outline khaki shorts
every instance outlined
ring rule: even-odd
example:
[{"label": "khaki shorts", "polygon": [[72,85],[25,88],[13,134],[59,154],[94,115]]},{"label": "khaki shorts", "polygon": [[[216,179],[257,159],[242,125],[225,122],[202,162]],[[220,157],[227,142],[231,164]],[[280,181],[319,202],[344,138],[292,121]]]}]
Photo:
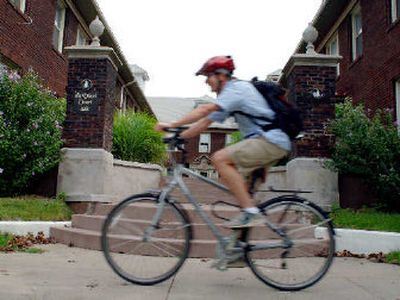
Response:
[{"label": "khaki shorts", "polygon": [[252,138],[243,140],[226,148],[229,154],[230,159],[231,158],[238,170],[246,180],[248,180],[252,172],[257,169],[262,167],[267,168],[272,166],[288,154],[288,151],[276,145],[269,142],[263,137],[256,138]]}]

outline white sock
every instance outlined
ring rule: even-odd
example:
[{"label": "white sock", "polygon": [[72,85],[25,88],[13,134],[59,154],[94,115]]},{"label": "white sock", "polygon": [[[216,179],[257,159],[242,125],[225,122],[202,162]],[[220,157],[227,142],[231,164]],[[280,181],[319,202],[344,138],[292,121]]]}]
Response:
[{"label": "white sock", "polygon": [[248,212],[246,213],[256,214],[260,212],[260,210],[256,207],[249,207],[251,208],[245,208],[244,211]]}]

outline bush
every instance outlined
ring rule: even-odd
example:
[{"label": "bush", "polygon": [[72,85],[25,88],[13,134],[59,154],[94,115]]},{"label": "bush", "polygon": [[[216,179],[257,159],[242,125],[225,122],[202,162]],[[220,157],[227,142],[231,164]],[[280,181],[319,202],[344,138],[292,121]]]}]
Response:
[{"label": "bush", "polygon": [[336,106],[336,119],[329,125],[336,136],[336,142],[333,152],[332,160],[327,166],[343,174],[349,174],[358,175],[364,178],[374,192],[375,191],[380,201],[381,208],[387,210],[400,210],[400,142],[399,133],[397,129],[393,124],[392,118],[390,112],[377,111],[375,115],[370,118],[365,114],[364,107],[360,105],[353,107],[352,102],[348,100],[343,103]]},{"label": "bush", "polygon": [[4,75],[0,80],[0,196],[23,194],[35,176],[42,174],[56,165],[60,158],[60,148],[62,144],[61,135],[61,124],[65,117],[65,100],[57,99],[50,91],[43,88],[37,76],[33,72],[29,72],[22,78],[15,74]]},{"label": "bush", "polygon": [[113,148],[112,152],[115,157],[122,160],[146,163],[156,163],[161,164],[165,161],[166,155],[165,146],[163,143],[162,138],[163,134],[155,131],[153,129],[156,123],[155,119],[145,113],[136,113],[133,111],[128,111],[124,114],[116,113],[114,118],[113,135]]}]

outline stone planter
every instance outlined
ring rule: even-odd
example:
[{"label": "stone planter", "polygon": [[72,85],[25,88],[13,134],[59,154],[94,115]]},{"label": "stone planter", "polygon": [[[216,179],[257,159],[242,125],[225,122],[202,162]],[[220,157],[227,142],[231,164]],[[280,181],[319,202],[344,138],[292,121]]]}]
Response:
[{"label": "stone planter", "polygon": [[379,201],[378,200],[368,185],[364,182],[364,178],[360,176],[348,174],[339,174],[339,197],[340,207],[345,208],[349,208],[358,209],[364,206],[371,206]]}]

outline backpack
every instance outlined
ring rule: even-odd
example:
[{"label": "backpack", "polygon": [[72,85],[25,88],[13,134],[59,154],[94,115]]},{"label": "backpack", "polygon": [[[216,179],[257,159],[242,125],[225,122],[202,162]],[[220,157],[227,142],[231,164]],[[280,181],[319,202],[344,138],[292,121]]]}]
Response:
[{"label": "backpack", "polygon": [[[262,116],[255,116],[239,111],[234,111],[232,114],[238,113],[246,116],[252,120],[255,124],[259,126],[265,131],[279,128],[287,134],[291,140],[294,140],[304,128],[303,125],[303,121],[299,110],[286,100],[286,91],[278,85],[272,82],[258,80],[256,76],[250,81],[253,85],[266,101],[271,109],[275,112],[276,116],[273,120]],[[270,122],[272,124],[262,125],[258,124],[254,119],[258,119]]]}]

